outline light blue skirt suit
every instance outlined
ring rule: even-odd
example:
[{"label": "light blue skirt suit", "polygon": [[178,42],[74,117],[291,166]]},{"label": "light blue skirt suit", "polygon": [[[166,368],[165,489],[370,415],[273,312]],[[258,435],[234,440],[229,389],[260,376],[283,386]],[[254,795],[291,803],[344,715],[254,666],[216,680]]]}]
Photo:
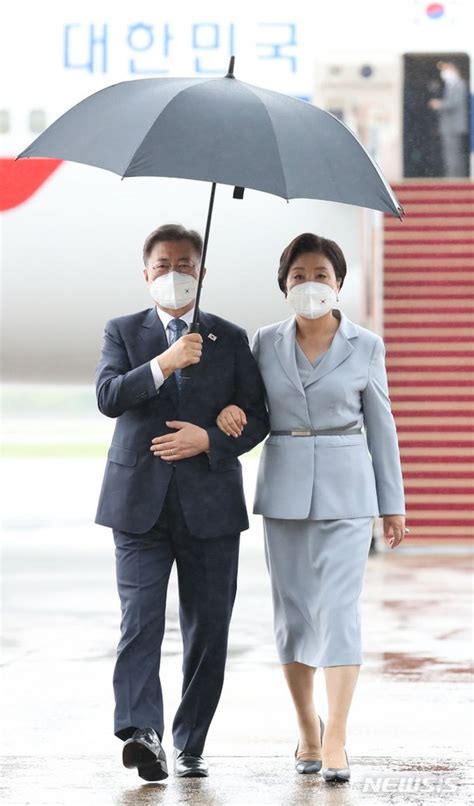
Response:
[{"label": "light blue skirt suit", "polygon": [[[332,314],[341,321],[328,350],[311,364],[296,341],[296,317],[257,330],[252,348],[265,384],[271,431],[262,449],[253,512],[263,515],[266,559],[272,586],[275,635],[279,660],[283,664],[297,661],[313,667],[362,664],[361,628],[359,603],[372,533],[374,515],[405,514],[404,491],[396,428],[391,409],[384,358],[385,346],[380,336],[352,322],[336,308]],[[343,431],[337,434],[277,435],[273,431]]]}]

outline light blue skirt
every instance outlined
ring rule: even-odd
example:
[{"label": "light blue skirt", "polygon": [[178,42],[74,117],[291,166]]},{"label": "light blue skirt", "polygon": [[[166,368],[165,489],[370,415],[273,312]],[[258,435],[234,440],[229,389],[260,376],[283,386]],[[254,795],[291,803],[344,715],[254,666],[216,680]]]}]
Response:
[{"label": "light blue skirt", "polygon": [[276,643],[280,664],[297,662],[314,667],[362,665],[361,626],[359,603],[372,535],[374,517],[333,520],[288,520],[264,518],[265,556],[271,582],[274,612],[274,626]]}]

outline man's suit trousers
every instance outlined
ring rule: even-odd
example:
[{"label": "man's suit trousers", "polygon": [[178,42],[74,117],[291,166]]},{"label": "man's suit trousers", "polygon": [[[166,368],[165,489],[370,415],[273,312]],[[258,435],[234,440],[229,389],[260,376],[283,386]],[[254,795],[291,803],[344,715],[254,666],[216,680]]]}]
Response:
[{"label": "man's suit trousers", "polygon": [[117,582],[122,611],[121,632],[114,675],[115,713],[115,735],[122,739],[128,739],[136,728],[153,727],[161,739],[164,729],[162,692],[159,674],[162,642],[165,626],[166,596],[170,572],[176,560],[179,592],[179,614],[183,643],[183,675],[182,698],[173,723],[174,747],[196,755],[202,754],[207,733],[221,694],[226,658],[229,626],[236,592],[240,534],[207,539],[196,539],[187,528],[173,474],[159,519],[151,530],[143,535],[114,530]]}]

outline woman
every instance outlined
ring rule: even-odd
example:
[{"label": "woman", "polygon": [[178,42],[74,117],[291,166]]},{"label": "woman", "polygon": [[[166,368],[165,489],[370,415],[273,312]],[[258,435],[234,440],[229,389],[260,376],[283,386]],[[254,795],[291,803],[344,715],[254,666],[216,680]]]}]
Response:
[{"label": "woman", "polygon": [[[350,777],[349,763],[345,749],[347,717],[362,661],[359,601],[372,534],[374,516],[383,515],[384,533],[392,549],[402,541],[405,531],[405,504],[397,435],[388,394],[383,341],[378,335],[352,322],[334,306],[346,274],[345,258],[337,243],[307,232],[295,238],[281,254],[277,283],[295,313],[290,319],[257,330],[252,348],[264,380],[272,430],[263,447],[259,469],[254,511],[263,515],[266,560],[271,579],[277,651],[297,713],[299,740],[295,755],[296,770],[301,773],[321,772],[326,781],[347,781]],[[324,667],[328,701],[328,718],[326,727],[315,710],[312,698],[315,668]],[[228,436],[239,436],[245,426],[245,412],[236,406],[228,406],[218,415],[218,425]]]}]

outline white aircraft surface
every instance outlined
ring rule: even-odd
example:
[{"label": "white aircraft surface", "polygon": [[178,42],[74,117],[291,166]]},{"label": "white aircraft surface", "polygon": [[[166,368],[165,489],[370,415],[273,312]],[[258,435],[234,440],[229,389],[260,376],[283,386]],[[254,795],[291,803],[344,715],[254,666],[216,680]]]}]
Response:
[{"label": "white aircraft surface", "polygon": [[[13,164],[11,160],[51,122],[84,97],[114,82],[151,76],[188,75],[205,76],[225,74],[230,53],[235,53],[237,78],[294,95],[329,108],[334,87],[324,84],[324,76],[342,76],[339,86],[343,117],[359,134],[391,182],[400,180],[402,127],[401,90],[404,53],[470,52],[473,23],[472,3],[458,0],[435,3],[401,0],[389,4],[374,0],[309,4],[300,0],[291,4],[262,2],[242,9],[212,2],[175,2],[168,8],[147,0],[120,5],[110,0],[60,3],[47,0],[28,9],[28,26],[23,5],[9,4],[2,12],[0,51],[4,81],[0,98],[0,251],[2,280],[3,378],[7,381],[92,381],[106,319],[150,307],[152,302],[142,276],[141,247],[147,234],[162,223],[177,222],[204,231],[210,185],[200,182],[155,178],[121,180],[116,175],[82,165],[59,163],[41,182],[31,161]],[[279,257],[286,244],[299,233],[309,230],[338,241],[348,260],[348,274],[340,301],[348,317],[379,330],[383,324],[370,309],[368,274],[381,271],[379,250],[372,248],[380,234],[383,216],[343,205],[303,200],[287,201],[247,189],[243,200],[233,200],[231,187],[220,185],[217,189],[201,307],[238,322],[252,335],[257,327],[291,315],[276,282]],[[383,97],[391,100],[380,114],[381,86]],[[358,107],[354,100],[361,94],[369,101]]]}]

